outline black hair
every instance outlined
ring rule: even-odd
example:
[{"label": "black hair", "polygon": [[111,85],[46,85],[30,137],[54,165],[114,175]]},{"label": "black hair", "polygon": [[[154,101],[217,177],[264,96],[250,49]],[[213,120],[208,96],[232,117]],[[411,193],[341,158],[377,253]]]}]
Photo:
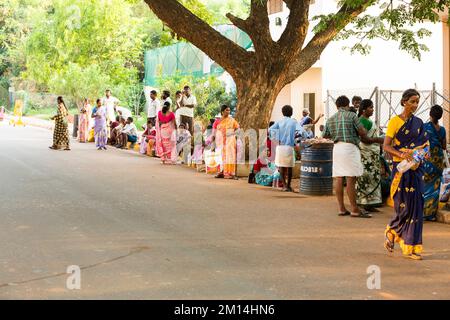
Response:
[{"label": "black hair", "polygon": [[171,94],[169,90],[164,90],[163,93],[165,95],[168,97],[170,97],[170,93]]},{"label": "black hair", "polygon": [[369,99],[366,99],[362,100],[360,105],[358,113],[358,117],[360,117],[366,109],[367,109],[374,106],[373,101]]},{"label": "black hair", "polygon": [[187,84],[185,87],[184,85],[184,90],[190,89],[190,88]]},{"label": "black hair", "polygon": [[177,127],[181,128],[180,127],[186,128],[186,125],[184,123],[180,123],[181,124]]},{"label": "black hair", "polygon": [[211,118],[213,119],[209,119],[210,124],[213,125],[215,121],[215,118]]},{"label": "black hair", "polygon": [[67,106],[66,106],[62,96],[58,96],[57,100],[58,104],[62,103],[64,106],[66,110],[67,112],[68,110]]},{"label": "black hair", "polygon": [[101,99],[98,98],[96,101],[97,105],[99,101],[100,103],[101,101]]},{"label": "black hair", "polygon": [[350,101],[347,96],[343,95],[341,96],[339,96],[336,100],[336,104],[337,108],[348,107],[350,103]]},{"label": "black hair", "polygon": [[286,105],[282,107],[282,112],[283,116],[290,117],[293,115],[293,109],[290,105]]},{"label": "black hair", "polygon": [[170,108],[171,105],[169,101],[166,101],[166,103],[165,101],[162,109],[162,113],[166,113]]},{"label": "black hair", "polygon": [[276,123],[274,122],[276,121],[270,121],[269,126],[269,128]]},{"label": "black hair", "polygon": [[65,103],[62,96],[58,96],[57,99],[58,104],[61,103],[65,105]]},{"label": "black hair", "polygon": [[228,108],[229,108],[229,106],[224,104],[225,105],[221,105],[221,113],[222,115],[224,111]]},{"label": "black hair", "polygon": [[183,93],[179,90],[177,90],[176,93],[176,95]]},{"label": "black hair", "polygon": [[353,96],[352,101],[352,105],[354,105],[356,101],[362,101],[362,98],[359,96]]},{"label": "black hair", "polygon": [[127,120],[131,122],[133,122],[133,118],[132,117],[128,117]]},{"label": "black hair", "polygon": [[443,108],[439,105],[435,105],[430,108],[430,116],[432,120],[433,123],[437,123],[442,117],[443,113]]},{"label": "black hair", "polygon": [[413,89],[407,89],[407,90],[403,92],[401,100],[401,105],[404,106],[404,102],[408,101],[411,97],[415,96],[419,96],[420,98],[420,94],[417,90]]},{"label": "black hair", "polygon": [[153,90],[149,93],[152,94],[156,95],[157,94],[156,90]]},{"label": "black hair", "polygon": [[110,89],[106,89],[105,92],[111,92],[111,90]]}]

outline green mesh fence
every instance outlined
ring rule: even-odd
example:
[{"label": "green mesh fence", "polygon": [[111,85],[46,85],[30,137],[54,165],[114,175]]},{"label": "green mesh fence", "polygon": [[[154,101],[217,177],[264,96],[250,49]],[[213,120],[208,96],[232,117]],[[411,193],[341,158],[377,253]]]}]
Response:
[{"label": "green mesh fence", "polygon": [[[144,84],[148,86],[157,86],[157,77],[162,77],[174,75],[177,73],[183,75],[191,75],[195,77],[202,77],[209,74],[221,74],[224,72],[223,68],[216,64],[208,64],[209,58],[199,49],[190,43],[184,42],[180,42],[170,46],[146,51],[144,56],[145,68],[145,73]],[[252,47],[252,43],[248,35],[236,27],[229,25],[222,25],[215,28],[223,35],[247,50]]]}]

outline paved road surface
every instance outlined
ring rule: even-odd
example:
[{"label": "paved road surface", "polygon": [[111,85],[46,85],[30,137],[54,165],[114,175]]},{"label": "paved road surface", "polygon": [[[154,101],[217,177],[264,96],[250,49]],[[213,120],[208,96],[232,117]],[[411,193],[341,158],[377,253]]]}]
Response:
[{"label": "paved road surface", "polygon": [[[450,226],[436,223],[426,223],[424,229],[425,260],[420,262],[405,260],[397,250],[395,256],[388,256],[383,247],[383,231],[392,212],[389,207],[370,220],[336,216],[335,200],[331,197],[307,197],[296,194],[287,194],[239,181],[219,181],[189,168],[161,166],[157,160],[122,150],[97,151],[92,144],[73,143],[71,152],[49,150],[51,131],[31,127],[13,128],[0,122],[0,299],[79,299],[308,299],[437,299],[450,298]],[[81,290],[68,290],[66,268],[77,264],[81,269]],[[381,290],[367,289],[367,267],[378,265],[381,271]]]}]

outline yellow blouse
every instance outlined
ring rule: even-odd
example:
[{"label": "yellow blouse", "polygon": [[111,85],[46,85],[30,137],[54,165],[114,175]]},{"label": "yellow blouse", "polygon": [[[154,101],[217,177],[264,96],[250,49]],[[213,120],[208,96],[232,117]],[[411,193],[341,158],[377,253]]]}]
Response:
[{"label": "yellow blouse", "polygon": [[[398,132],[405,122],[403,119],[398,116],[396,116],[391,119],[390,120],[388,124],[386,135],[387,136],[393,139],[394,143],[394,145],[400,145],[400,143],[395,137]],[[393,161],[397,162],[401,162],[403,159],[396,156],[393,156]]]}]

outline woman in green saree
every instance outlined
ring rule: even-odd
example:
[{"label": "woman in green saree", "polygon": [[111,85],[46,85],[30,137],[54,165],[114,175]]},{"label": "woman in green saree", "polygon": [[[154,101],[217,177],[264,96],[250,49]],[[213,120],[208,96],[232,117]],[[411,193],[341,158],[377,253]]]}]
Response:
[{"label": "woman in green saree", "polygon": [[369,143],[360,142],[361,159],[364,169],[363,176],[358,177],[356,186],[357,192],[357,204],[370,212],[379,212],[376,208],[382,204],[380,156],[380,144],[382,144],[384,140],[380,137],[378,135],[379,130],[370,118],[374,112],[374,106],[372,101],[368,99],[363,99],[359,108],[359,115],[360,123],[363,125],[367,132],[367,137],[371,139],[372,143],[368,144]]}]

